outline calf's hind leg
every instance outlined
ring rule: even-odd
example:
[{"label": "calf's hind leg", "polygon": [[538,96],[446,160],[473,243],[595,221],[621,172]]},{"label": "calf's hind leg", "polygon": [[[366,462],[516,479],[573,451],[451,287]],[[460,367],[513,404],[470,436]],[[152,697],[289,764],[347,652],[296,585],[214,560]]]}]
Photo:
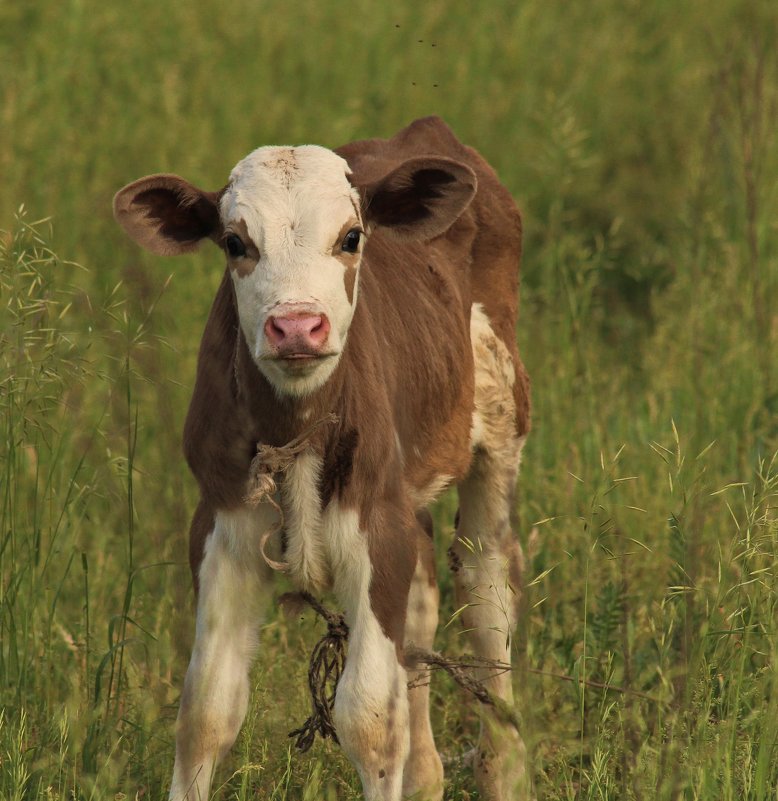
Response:
[{"label": "calf's hind leg", "polygon": [[[414,665],[406,659],[409,684],[408,696],[410,737],[410,751],[403,773],[403,797],[412,798],[416,801],[440,801],[443,794],[443,767],[433,738],[429,710],[429,674],[427,670],[414,669]],[[411,583],[405,629],[405,646],[413,645],[426,650],[433,649],[435,633],[438,625],[439,593],[436,578],[432,520],[428,511],[417,512],[418,530],[418,554],[415,572]]]},{"label": "calf's hind leg", "polygon": [[[515,388],[517,366],[504,343],[494,335],[487,317],[478,306],[474,306],[471,327],[476,375],[473,441],[474,458],[468,475],[458,486],[460,504],[456,538],[449,552],[458,608],[464,608],[462,618],[475,655],[507,664],[511,663],[511,641],[518,622],[522,553],[511,523],[521,450],[525,438],[517,434]],[[514,801],[529,798],[531,793],[524,743],[514,726],[497,718],[489,708],[481,706],[481,738],[476,753],[475,772],[481,798],[485,801]],[[511,671],[500,674],[484,669],[479,676],[489,691],[510,705],[514,704]]]},{"label": "calf's hind leg", "polygon": [[[461,617],[475,655],[506,664],[511,663],[511,643],[518,620],[519,599],[522,558],[520,546],[512,531],[508,509],[509,490],[518,465],[518,448],[512,471],[483,452],[477,455],[469,476],[459,487],[460,505],[457,535],[449,553],[454,578],[457,608],[465,607]],[[515,801],[529,797],[525,746],[514,726],[499,719],[489,707],[481,706],[481,730],[474,767],[481,798],[485,801]],[[514,701],[511,672],[498,673],[482,668],[478,676],[490,692],[511,706]]]}]

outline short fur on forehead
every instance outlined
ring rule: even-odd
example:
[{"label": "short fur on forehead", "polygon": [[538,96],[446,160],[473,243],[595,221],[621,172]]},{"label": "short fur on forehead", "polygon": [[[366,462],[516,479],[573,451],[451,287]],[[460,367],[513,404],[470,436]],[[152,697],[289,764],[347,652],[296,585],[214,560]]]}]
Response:
[{"label": "short fur on forehead", "polygon": [[359,212],[359,194],[349,181],[349,165],[344,159],[328,149],[313,144],[295,147],[271,146],[258,148],[238,163],[232,171],[229,183],[221,199],[221,212],[225,222],[241,218],[245,219],[252,236],[260,236],[258,213],[259,208],[273,216],[294,216],[288,223],[302,225],[312,221],[297,218],[307,207],[316,210],[321,223],[330,227],[334,225],[336,232],[342,224],[341,213],[333,220],[336,205],[346,213],[353,207],[355,217]]}]

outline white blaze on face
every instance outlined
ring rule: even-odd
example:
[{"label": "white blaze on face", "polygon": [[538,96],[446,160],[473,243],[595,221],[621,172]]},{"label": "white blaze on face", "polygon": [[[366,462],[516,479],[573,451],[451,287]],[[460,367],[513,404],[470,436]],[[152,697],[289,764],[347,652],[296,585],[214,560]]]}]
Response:
[{"label": "white blaze on face", "polygon": [[[351,228],[362,230],[358,193],[346,178],[349,171],[346,161],[329,150],[316,146],[294,147],[262,147],[252,153],[236,165],[219,206],[226,237],[232,233],[250,241],[246,257],[229,259],[242,331],[255,362],[279,394],[306,395],[320,387],[333,372],[345,343],[356,300],[356,273],[362,247],[355,254],[341,251],[342,239]],[[279,358],[266,333],[268,317],[287,317],[291,314],[324,315],[331,329],[319,356],[299,359]]]}]

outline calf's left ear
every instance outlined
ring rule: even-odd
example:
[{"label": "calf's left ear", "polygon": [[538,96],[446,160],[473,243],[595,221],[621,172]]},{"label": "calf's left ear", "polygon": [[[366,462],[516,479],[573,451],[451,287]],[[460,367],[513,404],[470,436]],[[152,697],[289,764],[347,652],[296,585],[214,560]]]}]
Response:
[{"label": "calf's left ear", "polygon": [[146,249],[158,255],[176,255],[196,250],[204,238],[217,238],[221,228],[218,206],[219,193],[203,191],[176,175],[159,174],[142,178],[126,186],[115,195],[113,205],[115,218],[131,238]]},{"label": "calf's left ear", "polygon": [[445,232],[465,210],[475,195],[477,182],[474,172],[467,166],[451,159],[432,157],[410,158],[382,177],[362,188],[365,218],[367,223],[384,227],[400,238],[407,240],[430,239]]}]

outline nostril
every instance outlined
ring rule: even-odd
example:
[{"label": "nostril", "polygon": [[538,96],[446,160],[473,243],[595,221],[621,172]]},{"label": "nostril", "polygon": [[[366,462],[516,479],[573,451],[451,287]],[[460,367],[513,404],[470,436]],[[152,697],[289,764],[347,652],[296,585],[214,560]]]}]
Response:
[{"label": "nostril", "polygon": [[310,330],[309,336],[312,341],[318,345],[326,341],[330,330],[330,325],[326,316],[322,315],[318,319],[314,326]]},{"label": "nostril", "polygon": [[322,317],[318,316],[311,316],[300,320],[301,329],[306,333],[310,334],[315,332],[322,326]]},{"label": "nostril", "polygon": [[270,315],[265,324],[265,333],[268,339],[275,344],[278,344],[282,342],[286,336],[286,333],[282,325],[279,325],[278,319]]}]

